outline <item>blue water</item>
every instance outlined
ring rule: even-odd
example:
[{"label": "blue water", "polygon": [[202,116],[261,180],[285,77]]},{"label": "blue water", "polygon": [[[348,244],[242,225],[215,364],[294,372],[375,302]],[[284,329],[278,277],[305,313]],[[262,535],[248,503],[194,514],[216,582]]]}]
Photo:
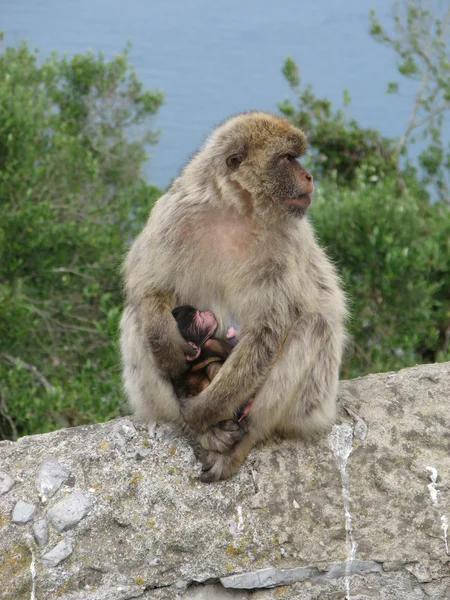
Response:
[{"label": "blue water", "polygon": [[71,54],[91,49],[111,55],[122,50],[128,39],[132,41],[131,59],[140,77],[148,86],[161,89],[165,95],[165,104],[152,125],[162,130],[158,145],[151,148],[152,157],[147,170],[149,180],[159,185],[167,184],[213,126],[232,113],[252,109],[277,110],[276,103],[289,95],[289,89],[280,72],[285,57],[290,54],[299,65],[303,82],[312,84],[316,93],[341,104],[343,88],[348,88],[353,99],[348,113],[363,125],[380,129],[385,135],[398,135],[404,130],[415,86],[404,87],[402,97],[387,96],[384,92],[388,80],[397,80],[394,55],[390,50],[374,42],[368,34],[368,13],[375,5],[380,19],[388,24],[392,0],[321,0],[316,2],[251,0],[216,2],[207,0],[1,0],[0,28],[6,32],[6,44],[15,44],[25,38],[45,56],[53,49]]}]

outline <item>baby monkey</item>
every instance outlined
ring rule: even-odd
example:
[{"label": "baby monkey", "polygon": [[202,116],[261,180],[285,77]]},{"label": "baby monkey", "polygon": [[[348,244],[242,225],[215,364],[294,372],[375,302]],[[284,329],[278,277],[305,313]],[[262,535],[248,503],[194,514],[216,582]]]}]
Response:
[{"label": "baby monkey", "polygon": [[[213,337],[218,325],[213,313],[209,311],[201,311],[189,305],[185,305],[175,308],[172,312],[182,335],[197,353],[191,356],[186,356],[187,360],[192,363],[190,369],[173,382],[175,392],[179,398],[197,395],[207,387],[213,379],[237,342],[235,327],[230,327],[227,331],[225,340],[218,339]],[[249,414],[253,399],[238,411],[238,422]]]}]

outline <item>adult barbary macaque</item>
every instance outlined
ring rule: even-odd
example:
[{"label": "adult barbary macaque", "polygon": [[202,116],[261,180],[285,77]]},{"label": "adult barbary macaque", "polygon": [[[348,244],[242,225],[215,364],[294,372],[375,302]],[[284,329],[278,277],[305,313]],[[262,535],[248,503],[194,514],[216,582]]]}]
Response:
[{"label": "adult barbary macaque", "polygon": [[[191,426],[205,450],[201,479],[206,482],[227,478],[237,471],[255,443],[276,433],[287,436],[310,435],[328,428],[335,418],[338,374],[345,337],[346,306],[334,268],[315,240],[311,226],[304,216],[311,202],[313,178],[296,160],[306,149],[306,135],[282,118],[261,111],[234,116],[214,130],[198,153],[189,162],[167,192],[156,203],[145,227],[132,246],[125,261],[126,307],[121,320],[121,341],[125,387],[132,406],[149,423],[168,421]],[[223,339],[230,322],[239,324],[240,340],[208,387],[196,396],[178,400],[170,382],[187,368],[186,354],[194,352],[180,332],[171,311],[182,304],[213,312],[218,324],[215,336]],[[248,433],[237,432],[233,421],[237,410],[250,398],[255,398],[248,418]]]}]

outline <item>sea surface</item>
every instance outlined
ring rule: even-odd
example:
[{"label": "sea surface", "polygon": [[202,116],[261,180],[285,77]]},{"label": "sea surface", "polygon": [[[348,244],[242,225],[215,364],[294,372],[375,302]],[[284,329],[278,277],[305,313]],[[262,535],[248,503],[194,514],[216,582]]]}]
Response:
[{"label": "sea surface", "polygon": [[393,51],[373,41],[368,33],[369,10],[375,7],[379,19],[389,26],[392,0],[285,0],[281,2],[262,0],[228,0],[224,2],[199,0],[0,0],[0,29],[5,32],[6,44],[13,45],[26,38],[45,58],[53,49],[71,54],[88,50],[102,51],[108,56],[121,51],[129,40],[132,44],[131,59],[145,85],[164,91],[165,103],[153,123],[154,128],[161,129],[159,143],[150,150],[152,156],[146,171],[149,181],[161,186],[168,184],[212,127],[231,114],[252,109],[277,111],[277,102],[292,95],[281,73],[282,64],[289,54],[299,65],[302,82],[312,84],[317,95],[333,100],[340,107],[344,88],[349,90],[352,100],[347,112],[364,126],[380,129],[385,135],[397,136],[404,130],[412,103],[415,85],[406,81],[400,97],[385,95],[387,81],[398,80]]}]

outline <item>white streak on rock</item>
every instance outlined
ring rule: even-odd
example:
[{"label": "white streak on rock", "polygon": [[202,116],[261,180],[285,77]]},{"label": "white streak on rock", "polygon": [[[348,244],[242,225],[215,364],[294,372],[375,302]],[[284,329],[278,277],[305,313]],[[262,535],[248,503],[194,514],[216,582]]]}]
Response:
[{"label": "white streak on rock", "polygon": [[437,469],[431,466],[426,466],[426,470],[430,472],[431,483],[427,485],[430,495],[430,496],[434,504],[437,505],[438,503],[438,492],[436,488],[436,484],[438,475]]},{"label": "white streak on rock", "polygon": [[446,515],[442,515],[441,517],[441,521],[442,525],[441,526],[443,530],[444,534],[444,541],[447,555],[449,554],[448,535],[449,521],[447,516]]},{"label": "white streak on rock", "polygon": [[32,559],[30,565],[31,578],[32,582],[32,587],[31,591],[30,600],[36,600],[36,561],[35,556],[31,547],[30,545],[31,556],[32,554]]},{"label": "white streak on rock", "polygon": [[348,458],[352,451],[353,429],[349,424],[345,423],[341,425],[335,425],[328,437],[329,445],[333,453],[339,468],[341,475],[342,494],[344,507],[346,535],[346,543],[348,555],[346,563],[345,581],[346,591],[346,600],[351,600],[350,591],[351,567],[356,555],[358,544],[354,541],[350,509],[350,499],[348,483],[347,462]]},{"label": "white streak on rock", "polygon": [[242,532],[244,529],[244,521],[242,511],[242,507],[240,504],[237,508],[238,518],[238,522],[237,527],[239,532]]},{"label": "white streak on rock", "polygon": [[237,519],[233,518],[230,521],[230,530],[233,536],[236,537],[240,536],[244,529],[244,520],[242,512],[242,506],[238,504],[237,509]]},{"label": "white streak on rock", "polygon": [[[438,476],[438,472],[436,468],[431,466],[427,466],[426,470],[430,472],[431,483],[427,487],[429,491],[432,502],[437,507],[439,503],[439,493],[436,487],[437,480]],[[449,522],[447,515],[441,515],[440,519],[441,521],[441,527],[443,531],[443,539],[445,546],[446,554],[449,554],[448,534]]]}]

